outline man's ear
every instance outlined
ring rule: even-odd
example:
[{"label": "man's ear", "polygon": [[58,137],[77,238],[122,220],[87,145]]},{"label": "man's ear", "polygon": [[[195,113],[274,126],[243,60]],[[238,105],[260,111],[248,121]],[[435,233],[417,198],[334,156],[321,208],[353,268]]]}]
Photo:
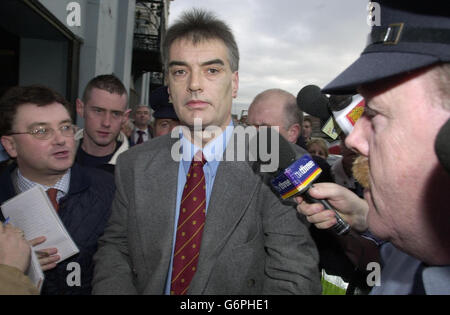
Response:
[{"label": "man's ear", "polygon": [[11,158],[16,158],[17,156],[16,144],[13,137],[11,136],[2,136],[0,139],[1,142],[3,146]]},{"label": "man's ear", "polygon": [[76,100],[76,109],[77,113],[80,117],[85,118],[84,115],[85,106],[83,102],[83,101],[78,98]]},{"label": "man's ear", "polygon": [[233,73],[232,84],[232,96],[233,98],[237,98],[238,94],[239,86],[239,75],[238,71],[237,71]]},{"label": "man's ear", "polygon": [[167,86],[167,90],[169,97],[169,103],[172,104],[173,104],[173,102],[171,96],[170,89],[168,85]]},{"label": "man's ear", "polygon": [[295,123],[296,124],[291,125],[288,130],[288,137],[289,137],[288,141],[291,142],[296,143],[297,139],[300,137],[301,133],[301,128],[299,124]]},{"label": "man's ear", "polygon": [[122,123],[126,123],[129,119],[129,116],[132,110],[133,109],[128,109],[124,112],[123,116]]}]

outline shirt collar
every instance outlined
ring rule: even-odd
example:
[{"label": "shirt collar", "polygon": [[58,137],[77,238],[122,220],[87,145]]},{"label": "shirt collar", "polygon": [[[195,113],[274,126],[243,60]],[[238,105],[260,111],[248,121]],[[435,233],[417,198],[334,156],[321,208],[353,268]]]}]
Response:
[{"label": "shirt collar", "polygon": [[136,128],[136,131],[135,132],[138,136],[139,132],[139,131],[144,133],[145,134],[149,133],[148,132],[148,129],[147,128],[143,130]]},{"label": "shirt collar", "polygon": [[71,169],[68,169],[68,170],[55,185],[51,186],[53,187],[43,185],[32,181],[24,177],[20,172],[19,168],[17,168],[17,187],[20,193],[28,190],[32,188],[37,185],[41,186],[45,191],[49,189],[50,188],[55,188],[62,192],[65,196],[68,193],[70,185]]},{"label": "shirt collar", "polygon": [[222,160],[224,152],[229,141],[233,133],[234,127],[233,121],[231,119],[230,123],[221,134],[207,144],[203,149],[198,147],[192,143],[185,137],[183,135],[182,130],[180,130],[181,145],[181,149],[182,155],[181,160],[185,162],[190,162],[197,151],[201,150],[205,158],[208,163],[213,162],[218,162]]}]

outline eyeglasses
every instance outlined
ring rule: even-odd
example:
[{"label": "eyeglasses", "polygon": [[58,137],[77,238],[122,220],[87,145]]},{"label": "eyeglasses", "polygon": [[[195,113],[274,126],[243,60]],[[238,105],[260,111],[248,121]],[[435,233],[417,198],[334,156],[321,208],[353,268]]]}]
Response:
[{"label": "eyeglasses", "polygon": [[[55,133],[55,129],[43,126],[40,126],[33,129],[28,132],[14,132],[7,134],[10,135],[16,135],[27,134],[31,135],[37,139],[42,140],[47,140],[53,137]],[[68,137],[72,137],[75,135],[76,129],[74,125],[64,125],[57,129],[60,131],[60,132],[62,136]]]}]

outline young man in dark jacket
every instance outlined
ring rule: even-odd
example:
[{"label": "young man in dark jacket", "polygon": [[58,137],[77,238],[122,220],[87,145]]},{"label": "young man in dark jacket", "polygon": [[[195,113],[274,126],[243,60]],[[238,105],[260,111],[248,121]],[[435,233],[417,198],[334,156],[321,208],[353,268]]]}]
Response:
[{"label": "young man in dark jacket", "polygon": [[[55,210],[79,249],[79,253],[61,262],[56,249],[48,248],[40,251],[39,259],[46,276],[41,294],[90,294],[93,269],[92,257],[97,248],[97,239],[101,235],[109,217],[111,204],[115,189],[112,175],[101,170],[91,169],[87,170],[74,163],[76,149],[74,137],[75,131],[68,109],[68,103],[57,93],[45,87],[32,86],[13,88],[6,93],[0,101],[0,129],[1,141],[8,154],[17,161],[8,167],[0,176],[0,204],[16,195],[37,185],[42,186],[50,196],[50,191],[55,191]],[[45,242],[45,235],[30,241],[34,246]],[[5,220],[0,212],[0,220]]]}]

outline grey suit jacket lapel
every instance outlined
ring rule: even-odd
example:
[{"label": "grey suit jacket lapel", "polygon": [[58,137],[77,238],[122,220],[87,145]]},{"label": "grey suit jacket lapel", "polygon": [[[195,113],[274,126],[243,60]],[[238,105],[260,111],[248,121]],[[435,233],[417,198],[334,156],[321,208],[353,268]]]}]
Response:
[{"label": "grey suit jacket lapel", "polygon": [[167,147],[163,147],[155,155],[151,162],[143,156],[141,161],[137,161],[136,166],[136,201],[137,221],[144,259],[148,267],[151,272],[148,276],[151,281],[148,285],[153,289],[158,288],[164,288],[170,262],[173,237],[173,229],[175,217],[174,212],[176,205],[177,183],[179,163],[173,160],[170,154],[171,148],[175,141],[172,138]]},{"label": "grey suit jacket lapel", "polygon": [[248,207],[251,197],[256,191],[258,184],[258,177],[254,174],[246,161],[239,162],[229,161],[223,161],[219,164],[207,212],[205,227],[203,232],[201,248],[198,265],[201,266],[197,271],[189,287],[188,294],[203,294],[213,267],[222,249],[225,244]]}]

